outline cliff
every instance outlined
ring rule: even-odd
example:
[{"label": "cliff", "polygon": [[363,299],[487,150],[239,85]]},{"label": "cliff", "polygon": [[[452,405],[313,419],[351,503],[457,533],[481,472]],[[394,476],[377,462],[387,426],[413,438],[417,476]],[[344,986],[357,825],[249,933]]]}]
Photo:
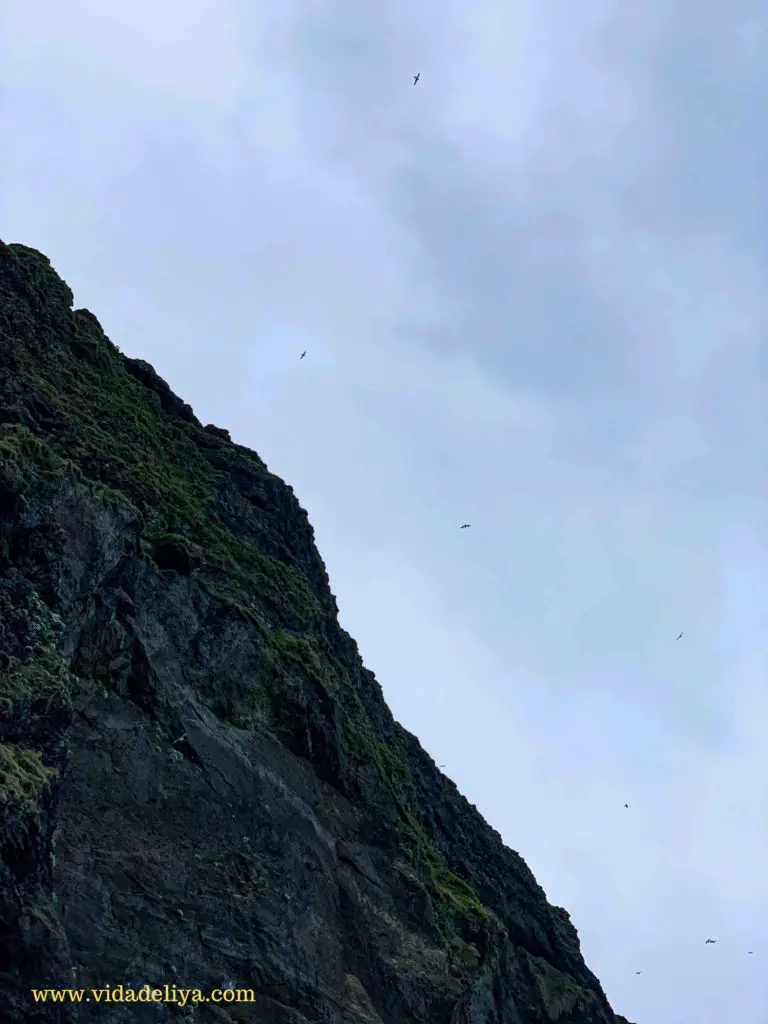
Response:
[{"label": "cliff", "polygon": [[[0,244],[0,1020],[13,1022],[186,1020],[283,1024],[622,1024],[581,956],[577,934],[565,910],[550,906],[530,871],[393,717],[353,641],[338,625],[336,604],[307,517],[291,490],[253,453],[213,425],[204,426],[147,363],[121,355],[87,310],[72,310],[72,293],[39,251]],[[117,986],[252,989],[254,995],[215,1003],[35,1002],[32,988]]]}]

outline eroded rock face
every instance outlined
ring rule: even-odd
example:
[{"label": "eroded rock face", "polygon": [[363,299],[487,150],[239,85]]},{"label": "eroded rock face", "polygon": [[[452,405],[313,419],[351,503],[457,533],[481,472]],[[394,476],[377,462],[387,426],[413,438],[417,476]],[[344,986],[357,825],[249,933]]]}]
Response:
[{"label": "eroded rock face", "polygon": [[[71,291],[34,249],[0,246],[0,1021],[247,1021],[274,1024],[621,1024],[581,957],[577,935],[565,911],[551,907],[522,859],[509,849],[387,710],[378,684],[337,622],[337,610],[307,517],[289,488],[219,427],[204,426],[147,363],[122,357],[87,311],[71,311]],[[253,1001],[214,1005],[34,1003],[31,988],[119,986],[253,989]]]}]

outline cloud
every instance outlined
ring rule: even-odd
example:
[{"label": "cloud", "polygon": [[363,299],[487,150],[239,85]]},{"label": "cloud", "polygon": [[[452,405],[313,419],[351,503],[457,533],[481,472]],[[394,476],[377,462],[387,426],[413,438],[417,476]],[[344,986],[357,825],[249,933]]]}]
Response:
[{"label": "cloud", "polygon": [[155,93],[167,99],[180,98],[187,104],[228,104],[238,95],[244,70],[239,58],[233,5],[209,0],[190,0],[184,4],[139,0],[129,5],[105,5],[95,0],[74,0],[65,7],[52,0],[33,0],[29,3],[7,5],[4,22],[6,77],[18,85],[24,83],[38,88],[55,76],[94,90],[91,102],[97,104],[105,82],[114,90],[142,89],[144,103]]}]

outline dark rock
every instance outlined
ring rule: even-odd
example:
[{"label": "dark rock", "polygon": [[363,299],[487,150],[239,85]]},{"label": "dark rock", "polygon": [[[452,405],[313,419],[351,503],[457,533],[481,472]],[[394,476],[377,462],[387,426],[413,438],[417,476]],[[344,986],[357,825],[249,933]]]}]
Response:
[{"label": "dark rock", "polygon": [[207,432],[226,441],[230,441],[231,439],[229,431],[223,428],[220,428],[212,424],[208,424],[203,428]]},{"label": "dark rock", "polygon": [[[621,1024],[581,956],[576,932],[564,910],[550,906],[528,868],[439,771],[414,737],[395,723],[353,640],[338,625],[335,600],[307,518],[290,488],[220,428],[204,427],[147,363],[122,356],[89,313],[71,310],[71,293],[41,254],[22,246],[0,248],[0,1021],[245,1021],[281,1024]],[[115,990],[121,997],[108,1002],[36,1003],[31,990],[70,987]],[[180,1010],[179,990],[234,990],[227,1000]],[[165,998],[148,1001],[155,987]]]},{"label": "dark rock", "polygon": [[171,570],[183,575],[189,575],[202,564],[202,557],[199,550],[193,552],[192,547],[183,537],[175,537],[171,535],[154,540],[151,545],[152,558],[157,567],[162,570]]},{"label": "dark rock", "polygon": [[160,377],[149,363],[140,359],[125,358],[124,363],[124,368],[146,387],[155,393],[159,398],[161,407],[168,413],[188,422],[198,422],[190,406],[175,395],[168,384]]}]

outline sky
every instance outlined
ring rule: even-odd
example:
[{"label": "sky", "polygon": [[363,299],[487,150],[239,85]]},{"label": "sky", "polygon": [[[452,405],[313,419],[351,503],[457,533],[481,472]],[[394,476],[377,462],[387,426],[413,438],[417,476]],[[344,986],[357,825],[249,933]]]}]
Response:
[{"label": "sky", "polygon": [[646,0],[641,4],[555,0],[387,0],[131,0],[4,0],[0,11],[0,237],[41,249],[124,353],[147,359],[205,422],[225,427],[292,485],[311,518],[342,616],[396,715],[530,867],[552,901],[570,911],[586,958],[616,1010],[639,1024],[768,1024],[768,529],[768,358],[766,142],[768,11],[760,0]]}]

